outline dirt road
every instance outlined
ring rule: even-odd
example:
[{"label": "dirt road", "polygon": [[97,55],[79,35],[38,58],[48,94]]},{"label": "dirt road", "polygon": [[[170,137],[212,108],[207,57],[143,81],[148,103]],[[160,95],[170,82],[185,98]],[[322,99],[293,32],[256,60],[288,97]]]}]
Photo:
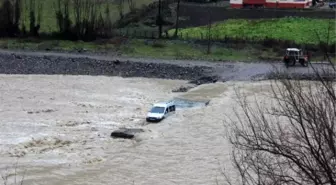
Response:
[{"label": "dirt road", "polygon": [[[324,70],[330,70],[331,66],[327,62],[315,63],[307,67],[301,67],[298,63],[296,67],[286,68],[281,61],[267,62],[215,62],[203,61],[181,60],[169,60],[155,59],[118,57],[105,55],[85,54],[58,53],[54,52],[38,52],[16,51],[0,50],[0,73],[7,74],[64,74],[87,75],[101,75],[114,76],[137,77],[171,78],[188,80],[200,77],[203,75],[218,75],[221,81],[238,80],[255,80],[268,79],[272,78],[269,74],[277,71],[304,78],[308,78],[314,75],[315,70],[321,71]],[[115,66],[110,67],[103,61],[113,62],[118,61],[126,63],[126,67],[122,67],[118,70],[110,69]]]}]

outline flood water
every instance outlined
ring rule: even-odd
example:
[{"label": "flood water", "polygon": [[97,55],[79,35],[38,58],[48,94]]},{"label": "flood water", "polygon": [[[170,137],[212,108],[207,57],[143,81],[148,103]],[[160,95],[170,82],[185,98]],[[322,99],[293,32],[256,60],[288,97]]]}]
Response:
[{"label": "flood water", "polygon": [[[227,128],[225,115],[232,115],[232,110],[236,105],[234,87],[239,86],[253,93],[262,91],[263,82],[230,82],[201,85],[185,93],[172,93],[173,89],[187,83],[186,81],[136,78],[73,76],[13,75],[0,75],[0,174],[9,176],[9,184],[14,181],[15,173],[13,167],[19,157],[15,176],[20,180],[25,170],[24,185],[62,185],[66,184],[77,185],[120,185],[128,184],[145,185],[155,184],[162,185],[174,185],[178,184],[189,185],[201,184],[206,185],[214,185],[223,183],[223,176],[221,172],[224,169],[233,176],[230,155],[231,149],[226,137]],[[144,119],[152,103],[170,100],[179,99],[204,102],[210,100],[209,106],[187,106],[178,108],[175,114],[157,124],[146,124]],[[110,132],[121,127],[142,128],[146,131],[133,140],[114,139],[110,138]]]}]

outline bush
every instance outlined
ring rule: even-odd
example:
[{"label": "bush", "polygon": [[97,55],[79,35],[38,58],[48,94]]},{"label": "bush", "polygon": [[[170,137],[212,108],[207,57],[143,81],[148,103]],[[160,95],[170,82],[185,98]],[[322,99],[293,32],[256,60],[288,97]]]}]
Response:
[{"label": "bush", "polygon": [[[111,16],[108,3],[105,3],[106,5],[104,16],[102,14],[99,10],[101,10],[104,4],[95,1],[89,0],[59,0],[55,6],[55,13],[57,20],[57,24],[59,29],[59,33],[64,37],[68,39],[74,40],[78,40],[78,39],[87,41],[96,39],[98,37],[110,37],[112,33],[112,25]],[[70,12],[74,12],[75,21],[73,23],[70,19]],[[72,10],[69,9],[72,8]]]}]

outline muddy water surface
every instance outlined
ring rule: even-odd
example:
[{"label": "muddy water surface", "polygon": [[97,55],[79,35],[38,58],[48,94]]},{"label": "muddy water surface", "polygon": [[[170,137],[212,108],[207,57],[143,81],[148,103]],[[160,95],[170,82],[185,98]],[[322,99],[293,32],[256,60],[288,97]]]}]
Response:
[{"label": "muddy water surface", "polygon": [[[33,75],[21,76],[1,75],[0,80],[0,170],[1,174],[14,174],[13,165],[19,156],[17,172],[18,179],[26,169],[25,185],[54,185],[69,184],[73,185],[128,184],[146,185],[153,184],[168,185],[177,184],[190,185],[199,184],[206,185],[215,184],[222,181],[221,168],[231,171],[230,155],[230,146],[226,139],[225,114],[232,114],[232,107],[236,106],[234,99],[234,87],[238,84],[243,88],[249,86],[251,91],[257,91],[261,88],[251,88],[257,83],[233,82],[211,84],[199,86],[186,93],[171,93],[172,89],[187,83],[185,81],[132,78],[76,76],[51,76]],[[197,107],[185,109],[177,109],[176,114],[158,124],[145,124],[144,118],[152,103],[172,99],[177,97],[192,100],[211,100],[207,107]],[[134,140],[113,139],[109,137],[111,132],[120,127],[140,127],[146,130]],[[8,180],[12,182],[14,175]]]}]

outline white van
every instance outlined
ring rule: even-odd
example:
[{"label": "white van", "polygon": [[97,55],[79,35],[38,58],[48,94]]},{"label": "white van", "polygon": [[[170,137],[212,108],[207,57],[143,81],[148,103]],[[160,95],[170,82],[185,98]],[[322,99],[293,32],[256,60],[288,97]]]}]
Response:
[{"label": "white van", "polygon": [[151,121],[160,121],[170,115],[174,113],[175,113],[176,107],[173,101],[170,102],[162,103],[158,103],[154,104],[150,111],[149,111],[147,115],[146,120],[150,122]]}]

